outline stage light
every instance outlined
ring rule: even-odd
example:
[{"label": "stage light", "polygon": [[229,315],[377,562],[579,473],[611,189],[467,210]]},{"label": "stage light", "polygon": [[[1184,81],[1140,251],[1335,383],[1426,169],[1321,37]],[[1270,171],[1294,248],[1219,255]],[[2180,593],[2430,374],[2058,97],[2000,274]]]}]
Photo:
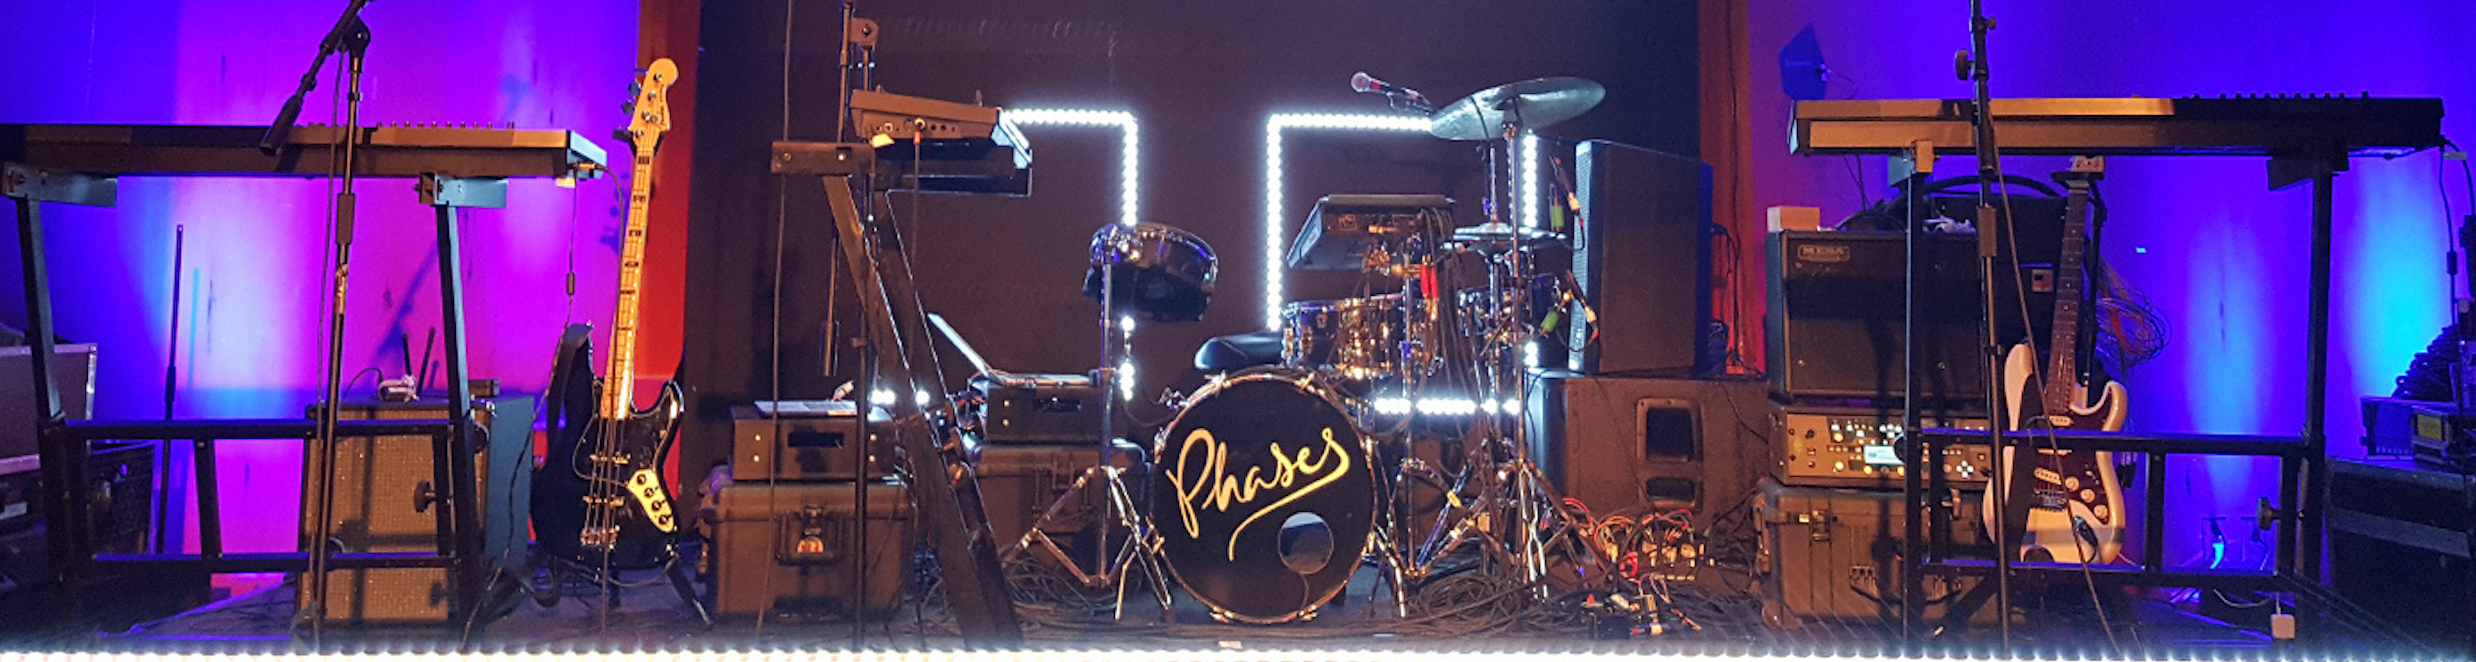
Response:
[{"label": "stage light", "polygon": [[897,403],[895,394],[892,390],[884,389],[872,390],[870,397],[870,402],[875,405],[880,406],[891,406]]},{"label": "stage light", "polygon": [[1135,367],[1130,358],[1124,358],[1119,363],[1117,380],[1122,400],[1132,401],[1135,391]]},{"label": "stage light", "polygon": [[1033,108],[1004,110],[1007,119],[1021,126],[1096,127],[1117,127],[1121,132],[1121,187],[1119,193],[1119,224],[1131,227],[1138,223],[1140,128],[1132,113],[1126,111]]}]

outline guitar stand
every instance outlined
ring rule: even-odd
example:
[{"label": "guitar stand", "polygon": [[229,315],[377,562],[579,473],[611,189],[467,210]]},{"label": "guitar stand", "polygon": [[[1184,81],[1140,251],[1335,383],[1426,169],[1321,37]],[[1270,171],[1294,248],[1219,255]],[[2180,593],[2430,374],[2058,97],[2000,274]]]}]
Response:
[{"label": "guitar stand", "polygon": [[[2313,183],[2313,246],[2307,354],[2307,408],[2302,435],[2176,434],[2049,430],[1999,436],[2020,457],[2035,457],[2041,448],[2069,452],[2105,452],[2139,455],[2147,466],[2139,476],[2146,494],[2141,510],[2143,546],[2133,566],[2018,562],[2028,500],[2003,499],[1993,561],[1950,559],[1948,509],[1911,502],[1910,512],[1924,513],[1940,531],[1930,534],[1913,525],[1904,533],[1904,548],[1928,551],[1902,556],[1904,595],[1920,595],[1923,574],[1979,578],[1979,585],[1946,606],[1942,621],[1951,626],[1967,622],[1976,611],[1992,601],[2003,629],[2010,628],[2010,584],[2015,578],[2117,586],[2165,586],[2292,593],[2300,603],[2326,607],[2330,601],[2313,590],[2321,549],[2318,528],[2326,472],[2323,405],[2326,399],[2328,280],[2332,181],[2346,153],[2273,155],[2270,168],[2272,189],[2304,181]],[[2247,456],[2278,459],[2281,479],[2274,505],[2264,498],[2265,524],[2278,526],[2273,567],[2261,572],[2169,567],[2164,559],[2166,458],[2175,455]],[[1983,443],[1989,431],[1911,428],[1909,449],[1939,449],[1950,444]],[[1919,478],[1941,482],[1942,452],[1907,453],[1908,488],[1915,500],[1947,490],[1920,489]],[[2087,173],[2065,173],[2068,214],[2087,214]],[[1908,600],[1900,608],[1903,627],[1915,641],[1926,633],[1922,601]],[[2016,494],[2028,491],[2028,471],[1991,472],[1988,476]],[[1920,173],[1931,171],[1932,144],[1920,141],[1906,161]],[[1918,265],[1912,261],[1910,276],[1914,287]],[[2092,172],[2099,164],[2092,160],[2080,168]],[[2002,382],[1989,380],[1990,394]]]},{"label": "guitar stand", "polygon": [[[533,588],[520,582],[502,585],[515,588],[502,588],[492,592],[490,605],[506,598],[511,591],[520,590],[531,595],[535,603],[547,609],[554,606],[561,600],[567,579],[572,576],[580,576],[599,587],[602,599],[601,607],[606,618],[607,609],[619,607],[622,589],[632,586],[605,571],[568,560],[552,558],[547,560],[546,568],[550,581],[548,588]],[[696,616],[702,628],[712,629],[714,621],[699,595],[684,563],[673,548],[662,566],[663,576],[681,602]]]}]

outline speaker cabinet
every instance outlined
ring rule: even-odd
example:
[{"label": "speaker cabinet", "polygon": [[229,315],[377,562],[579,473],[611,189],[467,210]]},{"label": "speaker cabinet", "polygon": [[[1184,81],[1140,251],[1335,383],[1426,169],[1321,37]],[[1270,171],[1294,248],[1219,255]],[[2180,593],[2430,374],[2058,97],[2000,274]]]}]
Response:
[{"label": "speaker cabinet", "polygon": [[1697,528],[1721,511],[1745,506],[1757,479],[1766,472],[1779,427],[1779,408],[1769,398],[1764,384],[1756,381],[1587,376],[1551,371],[1533,378],[1529,404],[1533,412],[1528,433],[1533,459],[1564,496],[1580,500],[1596,514],[1638,514],[1691,508]]},{"label": "speaker cabinet", "polygon": [[1573,269],[1585,300],[1598,314],[1597,339],[1591,338],[1592,325],[1571,324],[1569,367],[1587,374],[1686,376],[1706,371],[1718,363],[1702,341],[1712,321],[1710,290],[1711,172],[1699,160],[1606,141],[1583,141],[1576,151],[1581,216]]},{"label": "speaker cabinet", "polygon": [[[427,436],[339,437],[336,441],[331,550],[358,552],[436,552],[440,510],[436,504],[416,510],[420,484],[434,480],[434,438]],[[485,552],[490,566],[521,574],[525,570],[532,460],[531,443],[535,399],[527,395],[474,400],[473,421],[488,437],[475,459]],[[332,569],[326,602],[329,619],[357,623],[438,623],[448,618],[451,588],[444,568]],[[447,418],[447,404],[437,401],[398,403],[350,400],[338,415],[344,420]],[[302,524],[305,538],[314,520],[318,483],[310,471],[315,458],[305,458]],[[297,582],[296,598],[306,598],[309,582]]]},{"label": "speaker cabinet", "polygon": [[[1906,324],[1906,238],[1898,232],[1787,231],[1768,234],[1765,245],[1769,266],[1767,332],[1769,370],[1778,390],[1793,398],[1848,398],[1890,401],[1905,398]],[[1986,369],[1982,352],[1985,311],[1973,236],[1936,234],[1923,237],[1920,315],[1926,402],[1977,402],[1985,395]],[[2024,271],[2024,281],[2046,293],[2032,293],[2033,318],[2044,318],[2043,327],[2052,327],[2051,268]],[[2016,342],[2025,335],[2009,282],[1997,288],[2006,345]]]}]

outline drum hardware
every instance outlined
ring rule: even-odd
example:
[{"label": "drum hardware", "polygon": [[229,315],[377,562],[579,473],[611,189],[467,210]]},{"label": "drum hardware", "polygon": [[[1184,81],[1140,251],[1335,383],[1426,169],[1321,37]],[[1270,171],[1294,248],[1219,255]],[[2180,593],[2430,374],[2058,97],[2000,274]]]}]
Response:
[{"label": "drum hardware", "polygon": [[[1461,335],[1446,353],[1467,352],[1467,360],[1447,359],[1450,377],[1467,377],[1472,396],[1480,403],[1504,403],[1523,390],[1528,342],[1541,330],[1563,322],[1570,262],[1536,250],[1557,243],[1514,226],[1500,201],[1510,199],[1501,188],[1514,180],[1510,146],[1526,132],[1574,118],[1597,104],[1605,92],[1597,83],[1572,77],[1519,82],[1487,89],[1441,108],[1431,117],[1430,134],[1450,140],[1484,140],[1490,181],[1485,224],[1453,230],[1443,252],[1476,255],[1485,259],[1487,285],[1456,292],[1449,302],[1460,322],[1444,330]],[[1547,598],[1546,578],[1552,554],[1573,553],[1592,568],[1605,567],[1606,559],[1576,536],[1583,528],[1558,506],[1562,500],[1529,455],[1524,436],[1526,409],[1482,405],[1472,413],[1468,428],[1476,443],[1433,527],[1407,559],[1397,559],[1396,579],[1420,580],[1432,575],[1444,560],[1467,548],[1480,549],[1482,568],[1518,567],[1538,599]],[[1441,474],[1419,462],[1402,462],[1393,473],[1397,488],[1412,480],[1441,478]]]},{"label": "drum hardware", "polygon": [[[1131,365],[1132,316],[1140,313],[1160,322],[1195,321],[1206,310],[1218,270],[1211,246],[1191,233],[1168,225],[1146,223],[1130,226],[1112,223],[1095,232],[1082,293],[1100,303],[1101,363],[1093,382],[1100,387],[1102,408],[1098,463],[1084,471],[1005,553],[1009,562],[1033,552],[1053,562],[1086,587],[1116,587],[1116,617],[1123,617],[1127,574],[1141,571],[1161,606],[1163,621],[1174,619],[1161,552],[1161,539],[1112,460],[1119,401],[1132,398],[1131,375],[1123,374],[1122,367]],[[1080,514],[1082,501],[1089,489],[1103,490],[1104,512],[1092,518],[1097,540],[1089,565],[1057,544],[1045,530]],[[1126,531],[1127,543],[1112,552],[1112,526]]]},{"label": "drum hardware", "polygon": [[[1126,487],[1121,468],[1105,465],[1086,469],[1065,492],[1036,519],[1020,539],[1008,546],[1002,558],[1009,563],[1033,553],[1057,565],[1085,587],[1114,587],[1116,607],[1111,618],[1123,618],[1127,575],[1140,570],[1161,607],[1163,623],[1175,620],[1169,588],[1163,569],[1160,536],[1153,530],[1140,505]],[[1048,528],[1067,523],[1066,518],[1079,514],[1081,497],[1086,489],[1104,489],[1105,512],[1094,515],[1092,524],[1098,528],[1095,570],[1089,570],[1046,532]],[[1112,555],[1109,527],[1113,524],[1127,532],[1127,543]]]}]

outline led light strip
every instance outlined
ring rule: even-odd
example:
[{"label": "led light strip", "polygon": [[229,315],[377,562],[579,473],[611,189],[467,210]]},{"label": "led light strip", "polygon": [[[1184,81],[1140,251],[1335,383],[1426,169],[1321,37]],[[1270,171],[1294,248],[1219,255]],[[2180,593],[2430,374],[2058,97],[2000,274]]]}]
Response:
[{"label": "led light strip", "polygon": [[[1429,126],[1428,118],[1387,114],[1310,113],[1275,113],[1266,122],[1265,313],[1265,329],[1279,329],[1281,308],[1286,301],[1283,282],[1285,240],[1289,234],[1285,229],[1285,192],[1283,150],[1284,133],[1292,129],[1380,132],[1425,132]],[[1520,165],[1516,196],[1521,209],[1517,216],[1524,228],[1537,228],[1540,191],[1538,167],[1539,137],[1526,133],[1518,144]]]},{"label": "led light strip", "polygon": [[1430,122],[1425,118],[1391,114],[1275,113],[1268,118],[1266,128],[1265,309],[1265,329],[1279,329],[1281,308],[1285,300],[1283,279],[1285,230],[1283,140],[1285,132],[1294,129],[1401,132],[1425,132]]},{"label": "led light strip", "polygon": [[[676,651],[596,650],[586,647],[564,652],[496,651],[457,653],[444,649],[427,652],[391,652],[362,655],[307,654],[298,657],[311,661],[351,659],[375,662],[444,662],[450,660],[488,660],[510,662],[596,660],[619,662],[1322,662],[1388,662],[1412,655],[1428,662],[1568,662],[1574,660],[1644,660],[1718,662],[1831,659],[1840,662],[1898,662],[2003,659],[1989,650],[1960,650],[1953,654],[1901,658],[1861,655],[1836,656],[1790,648],[1778,653],[1697,653],[1665,651],[1649,645],[1636,650],[1579,647],[1564,641],[1534,644],[1543,650],[1445,650],[1412,643],[1391,651],[1366,644],[1336,642],[1320,646],[1259,647],[1236,641],[1223,641],[1218,648],[1180,647],[1131,643],[1067,643],[993,651],[805,649],[776,642],[735,650],[693,649]],[[236,658],[229,653],[49,653],[27,653],[21,658],[32,662],[145,661],[213,662]],[[2165,650],[2170,656],[2128,657],[2093,648],[2085,650],[2038,650],[2030,660],[2113,660],[2139,662],[2144,660],[2245,658],[2212,649]],[[2437,656],[2368,654],[2357,659],[2442,660]],[[2316,659],[2347,659],[2328,655]]]},{"label": "led light strip", "polygon": [[[1030,109],[1010,109],[1003,111],[1006,118],[1018,125],[1029,126],[1092,127],[1117,127],[1121,134],[1121,179],[1119,224],[1124,227],[1133,227],[1138,224],[1140,126],[1131,112],[1123,111],[1034,108]],[[1124,359],[1116,369],[1122,377],[1118,382],[1121,398],[1131,401],[1136,388],[1136,371],[1131,359]],[[1133,316],[1121,317],[1118,332],[1130,339],[1135,327]]]},{"label": "led light strip", "polygon": [[1035,109],[1006,109],[1002,114],[1015,124],[1027,126],[1098,127],[1117,127],[1121,133],[1121,157],[1120,224],[1131,227],[1138,223],[1140,129],[1136,119],[1131,112],[1078,109]]},{"label": "led light strip", "polygon": [[1491,415],[1509,415],[1518,412],[1522,405],[1520,400],[1512,398],[1499,400],[1475,399],[1464,397],[1421,398],[1414,400],[1404,397],[1386,397],[1373,400],[1372,405],[1377,413],[1387,415],[1408,415],[1414,407],[1418,414],[1426,416],[1469,416],[1483,411]]},{"label": "led light strip", "polygon": [[1541,208],[1539,178],[1539,163],[1540,139],[1536,134],[1525,131],[1518,143],[1519,160],[1518,197],[1521,207],[1518,214],[1520,228],[1534,231],[1540,227],[1539,212]]}]

